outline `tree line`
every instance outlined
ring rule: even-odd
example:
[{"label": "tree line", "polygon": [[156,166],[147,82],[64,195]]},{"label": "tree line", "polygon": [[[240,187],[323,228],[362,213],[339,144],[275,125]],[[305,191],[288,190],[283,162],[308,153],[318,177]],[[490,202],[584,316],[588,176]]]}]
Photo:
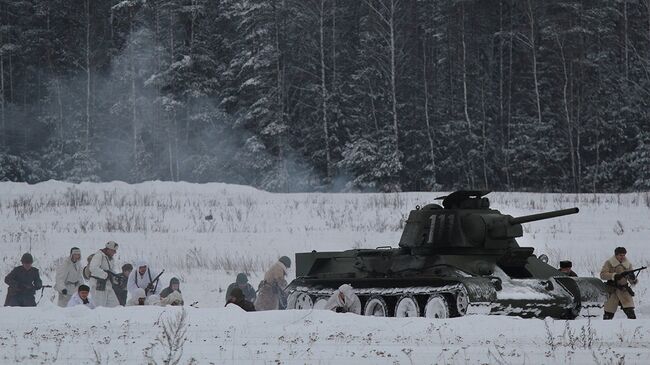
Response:
[{"label": "tree line", "polygon": [[0,0],[0,180],[35,182],[45,180],[138,182],[152,179],[199,182],[218,181],[250,185],[272,191],[322,191],[363,190],[384,191],[474,189],[518,191],[617,192],[650,188],[650,0],[588,1],[480,0],[105,0]]}]

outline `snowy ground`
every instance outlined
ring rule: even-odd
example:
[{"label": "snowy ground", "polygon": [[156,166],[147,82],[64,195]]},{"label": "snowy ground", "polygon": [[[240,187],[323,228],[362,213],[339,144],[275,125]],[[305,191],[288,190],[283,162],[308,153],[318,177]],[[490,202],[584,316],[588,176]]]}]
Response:
[{"label": "snowy ground", "polygon": [[[247,313],[224,307],[224,289],[240,271],[248,272],[255,287],[264,269],[280,256],[312,250],[340,250],[397,244],[404,219],[416,205],[424,205],[443,193],[361,194],[271,194],[247,187],[219,184],[198,184],[153,182],[135,185],[117,183],[72,185],[53,181],[34,185],[0,182],[0,272],[6,275],[25,251],[32,251],[45,283],[52,283],[56,262],[76,244],[86,257],[110,239],[120,243],[119,263],[146,256],[156,269],[166,269],[164,283],[173,275],[180,277],[186,302],[197,301],[200,308],[187,308],[184,326],[187,332],[181,364],[195,360],[199,363],[423,363],[644,363],[650,353],[650,274],[641,274],[636,299],[640,320],[626,321],[620,312],[614,321],[589,320],[561,321],[478,316],[440,321],[421,319],[377,319],[315,311]],[[0,318],[0,363],[142,363],[152,359],[161,364],[169,346],[158,343],[165,323],[178,328],[173,320],[179,308],[128,308],[88,310],[59,309],[51,303],[55,295],[47,290],[38,308],[2,308]],[[514,193],[493,193],[489,195],[493,208],[514,216],[577,206],[582,210],[578,215],[527,224],[520,245],[535,247],[538,254],[547,253],[552,264],[570,258],[580,276],[595,275],[617,245],[625,245],[635,266],[650,264],[650,193],[584,195]],[[0,299],[6,295],[6,285],[0,285]],[[204,220],[210,213],[215,219]]]}]

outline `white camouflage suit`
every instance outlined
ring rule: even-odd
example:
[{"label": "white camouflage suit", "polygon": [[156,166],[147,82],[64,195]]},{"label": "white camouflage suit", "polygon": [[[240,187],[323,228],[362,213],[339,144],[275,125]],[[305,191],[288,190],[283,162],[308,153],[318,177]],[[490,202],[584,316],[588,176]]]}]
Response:
[{"label": "white camouflage suit", "polygon": [[[145,259],[138,259],[135,266],[133,270],[130,274],[127,283],[127,288],[129,293],[131,297],[135,297],[137,289],[144,289],[150,284],[152,280],[157,277],[159,273],[150,269],[148,263]],[[159,290],[156,283],[153,290],[147,293],[148,296],[155,294],[158,294]],[[144,274],[141,275],[138,270],[141,266],[146,266],[147,268]]]},{"label": "white camouflage suit", "polygon": [[[58,305],[61,307],[66,307],[72,296],[76,293],[79,286],[84,283],[80,261],[73,263],[71,257],[67,257],[57,268],[56,272],[54,289],[58,292]],[[66,294],[61,293],[65,289],[68,293]]]},{"label": "white camouflage suit", "polygon": [[[112,287],[112,283],[108,278],[108,274],[103,270],[107,270],[113,272],[113,260],[106,255],[102,250],[98,250],[90,262],[89,268],[91,275],[90,283],[91,289],[90,293],[95,302],[96,306],[115,307],[119,305],[118,299]],[[102,291],[96,290],[98,280],[95,278],[105,279],[106,283],[105,290]]]},{"label": "white camouflage suit", "polygon": [[342,284],[332,295],[327,302],[324,309],[335,311],[338,309],[345,313],[350,313],[361,314],[361,305],[360,300],[357,295],[353,292],[353,288],[347,284]]}]

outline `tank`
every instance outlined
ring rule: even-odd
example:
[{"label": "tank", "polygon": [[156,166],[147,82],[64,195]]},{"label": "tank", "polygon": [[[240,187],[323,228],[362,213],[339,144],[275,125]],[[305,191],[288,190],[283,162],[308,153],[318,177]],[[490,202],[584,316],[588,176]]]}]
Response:
[{"label": "tank", "polygon": [[447,318],[479,313],[540,318],[546,317],[572,319],[581,314],[595,313],[590,309],[602,307],[606,295],[605,286],[601,280],[591,277],[569,277],[548,264],[543,256],[537,258],[532,247],[520,247],[515,239],[523,235],[522,224],[578,213],[578,207],[518,217],[503,214],[491,208],[486,191],[457,191],[447,196],[438,198],[443,204],[429,204],[411,211],[405,224],[398,247],[385,246],[374,249],[355,249],[338,252],[319,252],[299,253],[295,254],[296,278],[287,287],[287,309],[321,309],[332,293],[342,284],[350,284],[361,301],[363,315],[379,316]]}]

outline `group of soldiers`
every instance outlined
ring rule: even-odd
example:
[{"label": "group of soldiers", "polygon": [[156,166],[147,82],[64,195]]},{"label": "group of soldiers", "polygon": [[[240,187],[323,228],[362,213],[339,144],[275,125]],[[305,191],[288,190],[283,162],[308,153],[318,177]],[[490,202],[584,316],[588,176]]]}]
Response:
[{"label": "group of soldiers", "polygon": [[[113,307],[120,305],[184,305],[180,288],[179,278],[172,278],[165,289],[158,291],[158,283],[161,273],[153,272],[145,260],[136,260],[135,267],[130,264],[123,264],[121,273],[115,273],[113,258],[117,251],[118,243],[109,240],[106,245],[88,258],[88,264],[85,268],[80,267],[81,251],[76,247],[71,248],[70,254],[57,268],[54,288],[58,294],[58,306],[65,307],[84,305],[91,308],[98,306]],[[243,273],[238,274],[236,280],[226,289],[226,305],[234,304],[247,311],[258,311],[284,309],[286,305],[287,272],[291,265],[290,257],[282,256],[266,272],[256,291],[248,282],[247,276]],[[616,247],[613,256],[605,261],[600,272],[600,279],[607,281],[608,295],[604,308],[603,319],[608,320],[613,318],[619,306],[629,319],[635,319],[633,292],[631,286],[638,284],[638,279],[632,264],[626,257],[627,251],[624,247]],[[9,287],[4,306],[36,306],[35,293],[44,287],[38,269],[33,267],[33,256],[26,252],[21,259],[21,265],[14,268],[5,278],[5,282]],[[325,305],[325,309],[341,312],[361,314],[361,303],[350,285],[344,283],[334,292]],[[570,261],[561,261],[559,270],[569,276],[577,276]],[[131,296],[127,302],[127,292]]]},{"label": "group of soldiers", "polygon": [[[264,279],[259,283],[257,293],[248,282],[247,276],[243,273],[238,274],[235,283],[230,284],[226,291],[226,306],[233,304],[238,306],[247,311],[258,311],[284,309],[286,308],[286,294],[285,289],[287,285],[286,277],[287,271],[291,266],[291,260],[287,256],[283,256],[265,272]],[[324,309],[332,310],[340,313],[347,312],[361,314],[361,302],[357,295],[353,293],[353,288],[348,284],[343,284],[333,293],[325,305]]]},{"label": "group of soldiers", "polygon": [[[183,300],[180,288],[180,281],[176,278],[171,279],[168,287],[159,291],[158,284],[161,273],[153,272],[145,260],[137,260],[135,266],[127,263],[123,265],[119,273],[114,271],[115,262],[113,258],[119,246],[115,241],[108,241],[104,247],[88,257],[86,267],[81,266],[81,250],[77,247],[71,247],[69,256],[65,258],[56,269],[55,283],[53,287],[58,295],[57,304],[61,307],[72,307],[80,304],[90,308],[101,306],[108,307],[151,304],[164,305],[183,305]],[[29,253],[25,253],[21,259],[21,265],[14,268],[5,278],[5,283],[9,286],[4,306],[36,306],[35,294],[37,290],[42,290],[43,286],[38,269],[32,266],[34,257]],[[128,293],[132,297],[127,301]]]},{"label": "group of soldiers", "polygon": [[238,274],[235,283],[230,284],[226,291],[226,306],[233,304],[238,306],[247,311],[258,311],[284,309],[286,305],[286,300],[285,289],[287,285],[286,277],[291,264],[291,259],[286,256],[282,256],[266,271],[263,279],[260,283],[257,291],[249,284],[247,276],[243,273]]},{"label": "group of soldiers", "polygon": [[[604,312],[603,319],[608,320],[612,319],[619,306],[629,319],[636,319],[634,300],[633,301],[634,293],[631,286],[638,284],[638,279],[635,274],[635,272],[645,269],[645,267],[634,270],[632,263],[626,258],[627,252],[626,247],[617,247],[614,251],[614,256],[606,260],[601,269],[600,278],[606,282],[607,288],[607,299],[604,305]],[[578,276],[572,269],[572,261],[560,261],[560,266],[558,270],[569,276],[574,277]]]}]

